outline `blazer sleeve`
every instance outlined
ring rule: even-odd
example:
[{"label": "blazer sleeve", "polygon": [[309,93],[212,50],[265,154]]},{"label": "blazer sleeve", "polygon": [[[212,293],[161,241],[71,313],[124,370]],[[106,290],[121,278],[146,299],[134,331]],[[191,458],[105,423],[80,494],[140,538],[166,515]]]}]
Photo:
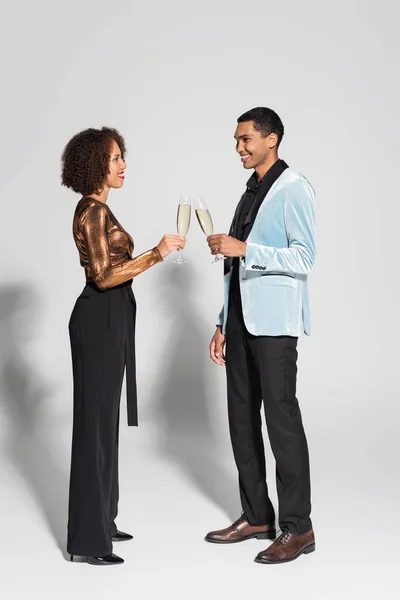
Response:
[{"label": "blazer sleeve", "polygon": [[287,189],[283,202],[284,223],[289,247],[281,248],[261,245],[249,242],[247,244],[245,263],[245,269],[260,272],[260,266],[263,272],[278,272],[305,275],[312,270],[315,260],[315,196],[313,188],[304,177],[299,177]]},{"label": "blazer sleeve", "polygon": [[81,228],[85,244],[92,277],[98,288],[103,290],[114,287],[135,277],[153,265],[163,260],[157,248],[152,249],[136,257],[117,265],[111,265],[109,244],[107,233],[108,212],[106,206],[97,204],[90,207],[84,215],[81,224]]},{"label": "blazer sleeve", "polygon": [[224,320],[224,306],[223,306],[219,314],[216,325],[221,325],[222,327]]}]

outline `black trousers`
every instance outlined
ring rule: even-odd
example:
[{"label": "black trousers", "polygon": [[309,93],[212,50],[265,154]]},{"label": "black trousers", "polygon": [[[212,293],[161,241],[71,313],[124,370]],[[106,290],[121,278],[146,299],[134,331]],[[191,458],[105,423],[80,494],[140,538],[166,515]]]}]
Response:
[{"label": "black trousers", "polygon": [[129,282],[102,292],[93,284],[87,284],[74,306],[69,325],[73,367],[74,397],[73,426],[67,551],[71,554],[83,556],[106,556],[112,552],[112,537],[116,532],[115,519],[117,515],[119,494],[118,479],[118,437],[121,388],[128,350],[133,353],[136,305],[131,286]]},{"label": "black trousers", "polygon": [[310,477],[308,449],[298,402],[296,398],[297,354],[297,338],[288,336],[254,336],[248,333],[244,323],[240,298],[231,293],[226,330],[226,362],[229,424],[234,455],[239,474],[239,483],[242,508],[247,520],[253,525],[273,524],[275,519],[274,509],[268,495],[264,447],[261,426],[261,406],[263,401],[269,439],[276,462],[276,477],[279,507],[279,524],[281,528],[287,527],[292,533],[303,534],[311,529]]}]

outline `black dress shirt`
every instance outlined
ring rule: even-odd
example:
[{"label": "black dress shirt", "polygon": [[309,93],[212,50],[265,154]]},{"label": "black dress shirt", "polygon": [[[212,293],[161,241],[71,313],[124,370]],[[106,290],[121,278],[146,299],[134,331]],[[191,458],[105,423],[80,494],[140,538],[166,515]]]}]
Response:
[{"label": "black dress shirt", "polygon": [[[278,159],[269,169],[260,181],[257,180],[257,176],[255,172],[251,176],[246,185],[246,190],[240,200],[235,213],[229,233],[229,235],[241,241],[246,241],[262,203],[272,186],[288,166],[283,160]],[[236,299],[240,298],[239,275],[239,257],[225,259],[224,270],[226,274],[233,266],[230,289],[230,295]]]}]

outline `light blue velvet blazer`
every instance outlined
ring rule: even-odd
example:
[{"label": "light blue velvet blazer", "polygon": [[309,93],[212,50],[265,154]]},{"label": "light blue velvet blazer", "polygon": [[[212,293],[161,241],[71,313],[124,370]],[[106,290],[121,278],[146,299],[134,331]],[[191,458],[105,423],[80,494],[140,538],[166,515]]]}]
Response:
[{"label": "light blue velvet blazer", "polygon": [[[240,259],[239,278],[244,320],[247,330],[255,336],[265,335],[274,336],[285,335],[298,337],[303,334],[310,335],[310,317],[307,276],[313,267],[315,259],[315,196],[313,188],[304,176],[287,168],[274,183],[262,203],[247,240],[246,256]],[[218,324],[222,325],[222,332],[226,331],[231,270],[224,276],[224,306],[219,316]]]}]

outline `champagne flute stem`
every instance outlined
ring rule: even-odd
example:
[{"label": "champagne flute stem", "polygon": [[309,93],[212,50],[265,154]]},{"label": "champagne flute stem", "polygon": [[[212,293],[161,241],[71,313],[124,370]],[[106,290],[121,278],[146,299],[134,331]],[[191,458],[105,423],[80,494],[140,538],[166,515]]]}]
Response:
[{"label": "champagne flute stem", "polygon": [[183,251],[181,250],[179,250],[177,251],[178,255],[175,261],[174,262],[178,264],[186,264],[186,261],[184,260]]}]

